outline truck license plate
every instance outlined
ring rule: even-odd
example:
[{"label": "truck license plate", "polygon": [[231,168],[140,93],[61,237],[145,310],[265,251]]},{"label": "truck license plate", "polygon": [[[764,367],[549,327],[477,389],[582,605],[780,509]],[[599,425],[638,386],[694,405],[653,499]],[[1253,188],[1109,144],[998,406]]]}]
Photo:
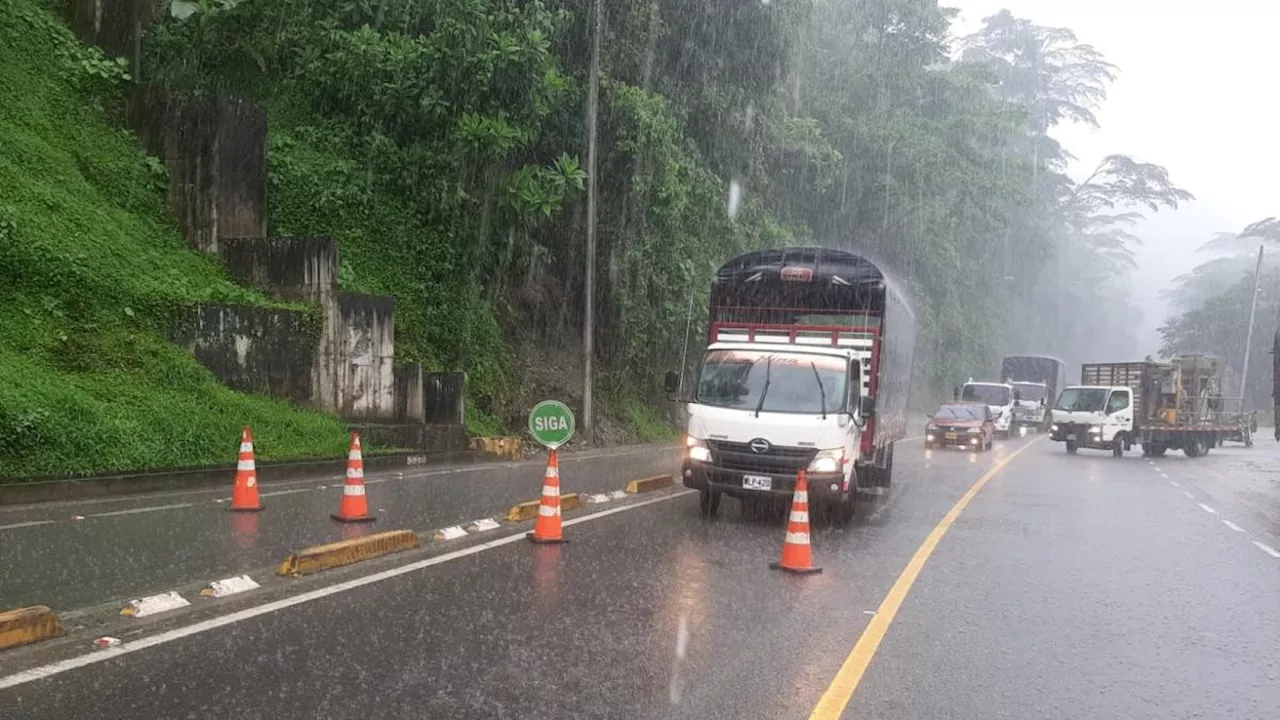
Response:
[{"label": "truck license plate", "polygon": [[945,434],[945,438],[948,440],[953,440],[957,439],[957,433],[949,432]]},{"label": "truck license plate", "polygon": [[743,475],[742,485],[744,489],[765,490],[770,490],[772,487],[772,478],[768,476],[748,475]]}]

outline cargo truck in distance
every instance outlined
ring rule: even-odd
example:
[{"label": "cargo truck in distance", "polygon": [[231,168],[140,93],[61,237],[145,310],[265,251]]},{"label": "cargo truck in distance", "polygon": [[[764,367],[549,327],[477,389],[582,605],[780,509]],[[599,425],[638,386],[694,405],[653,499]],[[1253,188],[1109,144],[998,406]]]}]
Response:
[{"label": "cargo truck in distance", "polygon": [[1024,428],[1039,432],[1048,430],[1049,409],[1060,390],[1066,387],[1066,364],[1055,357],[1034,355],[1014,355],[1003,358],[1000,377],[1014,388],[1016,397],[1012,409],[1010,434],[1020,434]]},{"label": "cargo truck in distance", "polygon": [[[731,260],[718,270],[710,292],[708,345],[686,406],[688,421],[682,484],[699,491],[704,517],[716,514],[722,494],[744,501],[759,499],[791,500],[799,471],[807,471],[810,506],[844,524],[853,516],[858,490],[877,492],[890,486],[895,442],[905,437],[914,341],[914,317],[905,299],[876,264],[856,254],[821,248],[792,248],[749,253]],[[667,373],[666,392],[673,394],[681,384],[679,373]]]},{"label": "cargo truck in distance", "polygon": [[1235,428],[1222,410],[1216,359],[1203,355],[1183,355],[1164,362],[1085,363],[1081,371],[1081,384],[1065,387],[1051,411],[1051,440],[1064,443],[1068,454],[1082,448],[1110,450],[1117,458],[1136,445],[1141,445],[1143,456],[1161,456],[1168,450],[1180,449],[1191,459],[1206,454],[1218,444],[1219,437]]}]

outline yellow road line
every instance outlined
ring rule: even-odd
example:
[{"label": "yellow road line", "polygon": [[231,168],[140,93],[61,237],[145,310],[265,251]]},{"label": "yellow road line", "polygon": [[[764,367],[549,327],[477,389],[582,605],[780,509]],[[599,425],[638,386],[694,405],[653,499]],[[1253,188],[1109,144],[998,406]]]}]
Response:
[{"label": "yellow road line", "polygon": [[846,708],[900,608],[925,564],[946,532],[983,487],[1012,460],[1040,439],[1040,437],[998,461],[982,475],[948,512],[923,542],[906,566],[880,605],[876,613],[810,715],[809,720],[838,720]]}]

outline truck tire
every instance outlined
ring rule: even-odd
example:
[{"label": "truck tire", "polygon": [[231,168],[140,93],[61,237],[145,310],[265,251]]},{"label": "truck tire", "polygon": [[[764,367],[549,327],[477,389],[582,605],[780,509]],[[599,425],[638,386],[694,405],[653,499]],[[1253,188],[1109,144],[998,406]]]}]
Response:
[{"label": "truck tire", "polygon": [[1125,437],[1123,433],[1119,433],[1114,437],[1112,444],[1112,453],[1114,458],[1123,458],[1125,450],[1124,440],[1125,442]]},{"label": "truck tire", "polygon": [[713,518],[717,516],[721,500],[721,493],[713,491],[709,489],[700,490],[700,512],[702,517],[707,518]]},{"label": "truck tire", "polygon": [[1195,458],[1203,455],[1202,450],[1203,442],[1198,436],[1185,440],[1183,447],[1183,451],[1186,457],[1191,458]]},{"label": "truck tire", "polygon": [[1074,438],[1069,438],[1065,440],[1065,446],[1067,454],[1076,454],[1077,450],[1077,446]]}]

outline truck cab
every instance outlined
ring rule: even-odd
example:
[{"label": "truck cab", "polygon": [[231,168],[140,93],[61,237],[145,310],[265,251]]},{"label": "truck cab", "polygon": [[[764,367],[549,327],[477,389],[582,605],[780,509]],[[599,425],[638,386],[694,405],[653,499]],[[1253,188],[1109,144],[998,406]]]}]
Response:
[{"label": "truck cab", "polygon": [[1006,438],[1011,437],[1015,390],[1011,384],[1005,383],[975,381],[971,378],[960,388],[957,399],[962,402],[973,402],[987,404],[994,419],[996,435]]},{"label": "truck cab", "polygon": [[1047,405],[1050,400],[1048,387],[1045,383],[1014,381],[1010,380],[1006,382],[1014,388],[1014,403],[1011,409],[1011,426],[1010,431],[1015,434],[1026,428],[1030,428],[1038,432],[1046,428]]},{"label": "truck cab", "polygon": [[1078,448],[1111,449],[1116,456],[1120,456],[1131,447],[1135,426],[1135,415],[1133,389],[1127,386],[1090,386],[1080,385],[1065,387],[1051,411],[1050,433],[1053,441],[1064,442],[1068,453],[1075,453]]}]

